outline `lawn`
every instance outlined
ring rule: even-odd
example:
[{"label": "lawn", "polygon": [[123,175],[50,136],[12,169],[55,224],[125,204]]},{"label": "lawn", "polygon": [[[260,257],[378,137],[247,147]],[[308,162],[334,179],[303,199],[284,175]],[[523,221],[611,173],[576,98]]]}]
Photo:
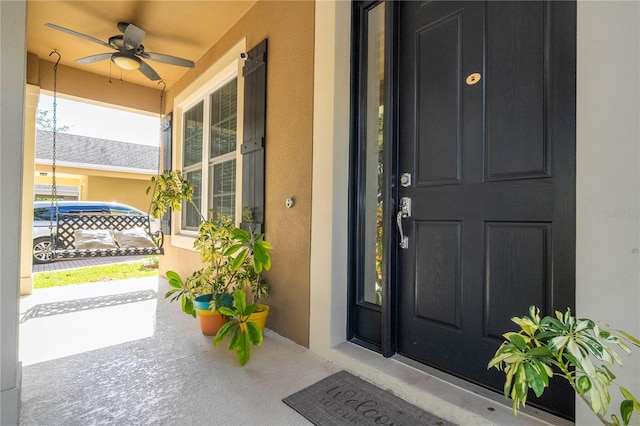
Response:
[{"label": "lawn", "polygon": [[36,289],[77,284],[82,283],[110,281],[158,275],[158,269],[150,261],[142,261],[138,262],[111,264],[107,265],[48,272],[33,273],[33,287]]}]

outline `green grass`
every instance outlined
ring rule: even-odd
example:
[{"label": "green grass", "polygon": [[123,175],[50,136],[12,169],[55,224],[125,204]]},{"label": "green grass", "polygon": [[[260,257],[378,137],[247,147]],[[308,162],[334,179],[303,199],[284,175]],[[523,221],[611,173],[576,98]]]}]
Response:
[{"label": "green grass", "polygon": [[153,267],[149,267],[150,262],[146,261],[131,263],[123,263],[89,267],[57,271],[49,272],[33,273],[33,285],[34,289],[48,288],[48,287],[61,286],[92,282],[118,280],[158,275],[158,269]]}]

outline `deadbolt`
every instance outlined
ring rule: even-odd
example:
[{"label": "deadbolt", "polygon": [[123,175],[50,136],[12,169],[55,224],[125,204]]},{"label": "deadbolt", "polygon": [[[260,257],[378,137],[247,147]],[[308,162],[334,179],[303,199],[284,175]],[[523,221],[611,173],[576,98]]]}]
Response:
[{"label": "deadbolt", "polygon": [[409,187],[411,184],[411,174],[409,173],[403,173],[403,174],[400,179],[400,183],[402,187]]}]

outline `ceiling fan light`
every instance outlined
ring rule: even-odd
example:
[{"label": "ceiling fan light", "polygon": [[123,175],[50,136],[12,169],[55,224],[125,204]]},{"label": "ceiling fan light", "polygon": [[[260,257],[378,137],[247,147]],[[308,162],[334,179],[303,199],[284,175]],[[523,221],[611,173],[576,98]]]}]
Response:
[{"label": "ceiling fan light", "polygon": [[127,70],[135,70],[141,67],[141,60],[133,55],[129,55],[121,53],[114,53],[111,58],[112,62],[121,68]]}]

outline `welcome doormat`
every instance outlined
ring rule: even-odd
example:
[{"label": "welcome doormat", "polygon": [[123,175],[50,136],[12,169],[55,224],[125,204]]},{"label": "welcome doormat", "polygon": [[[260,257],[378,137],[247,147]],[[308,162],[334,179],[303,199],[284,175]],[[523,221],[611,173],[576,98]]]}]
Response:
[{"label": "welcome doormat", "polygon": [[318,382],[283,399],[284,402],[317,426],[364,425],[379,425],[412,426],[416,425],[433,426],[449,426],[453,424],[431,414],[368,382],[345,371],[341,371]]}]

